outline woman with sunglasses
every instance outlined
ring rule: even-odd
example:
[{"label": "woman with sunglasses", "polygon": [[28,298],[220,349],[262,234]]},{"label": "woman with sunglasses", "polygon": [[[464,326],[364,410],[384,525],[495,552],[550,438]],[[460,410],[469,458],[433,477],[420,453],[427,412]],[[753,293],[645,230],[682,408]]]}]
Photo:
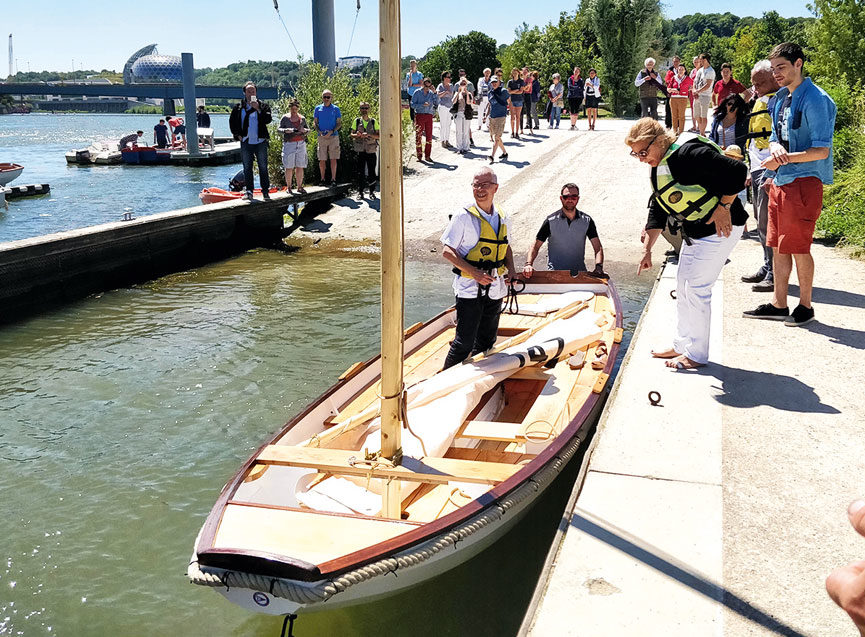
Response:
[{"label": "woman with sunglasses", "polygon": [[731,94],[722,100],[716,110],[709,138],[724,149],[734,144],[744,149],[747,145],[747,137],[749,130],[749,107],[739,94]]},{"label": "woman with sunglasses", "polygon": [[665,130],[663,124],[651,118],[642,118],[630,130],[624,142],[632,149],[630,155],[651,166],[651,183],[653,192],[643,239],[643,254],[638,267],[638,274],[652,267],[652,247],[665,227],[682,232],[684,240],[679,257],[677,276],[677,319],[676,334],[671,347],[652,352],[653,357],[667,359],[666,366],[676,369],[691,369],[706,365],[708,358],[712,288],[727,258],[741,236],[748,216],[737,195],[744,187],[747,171],[746,164],[724,156],[720,148],[710,140],[692,133],[683,133],[677,137]]}]

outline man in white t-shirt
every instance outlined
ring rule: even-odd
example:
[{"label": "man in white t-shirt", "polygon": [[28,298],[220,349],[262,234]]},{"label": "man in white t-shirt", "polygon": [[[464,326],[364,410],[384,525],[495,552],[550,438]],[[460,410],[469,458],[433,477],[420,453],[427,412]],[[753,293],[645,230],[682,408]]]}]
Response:
[{"label": "man in white t-shirt", "polygon": [[710,54],[704,53],[699,56],[702,66],[698,70],[694,80],[692,91],[694,98],[692,107],[697,128],[700,135],[705,136],[706,132],[716,74],[710,63]]},{"label": "man in white t-shirt", "polygon": [[460,363],[472,355],[492,348],[496,339],[502,300],[507,295],[507,284],[516,274],[512,250],[507,241],[507,224],[492,202],[498,188],[497,177],[492,168],[484,167],[476,172],[472,181],[474,204],[455,213],[441,238],[444,259],[454,266],[453,288],[456,298],[456,332],[444,364],[444,369]]},{"label": "man in white t-shirt", "polygon": [[477,119],[477,130],[481,130],[483,124],[484,130],[488,130],[488,119],[486,115],[486,111],[489,104],[490,80],[492,72],[490,68],[485,68],[483,72],[483,76],[478,79],[477,86],[477,93],[475,96],[475,102],[479,116]]}]

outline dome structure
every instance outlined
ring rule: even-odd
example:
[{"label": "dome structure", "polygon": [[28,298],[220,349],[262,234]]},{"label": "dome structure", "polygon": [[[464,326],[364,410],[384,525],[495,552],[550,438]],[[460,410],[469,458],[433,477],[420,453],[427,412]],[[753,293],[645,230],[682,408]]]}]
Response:
[{"label": "dome structure", "polygon": [[180,56],[156,54],[149,54],[140,57],[133,62],[131,69],[132,83],[148,83],[167,82],[178,83],[182,82],[182,64]]}]

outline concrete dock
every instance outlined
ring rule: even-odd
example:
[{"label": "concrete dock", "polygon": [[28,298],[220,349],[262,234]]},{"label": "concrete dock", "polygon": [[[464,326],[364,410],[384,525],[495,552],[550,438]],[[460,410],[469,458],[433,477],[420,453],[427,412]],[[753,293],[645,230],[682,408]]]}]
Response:
[{"label": "concrete dock", "polygon": [[287,232],[284,216],[291,205],[330,201],[344,196],[349,184],[333,187],[308,187],[306,194],[275,193],[270,201],[257,200],[253,202],[242,200],[199,206],[0,244],[0,323],[13,321],[45,308],[72,301],[89,294],[141,282],[224,258],[254,247],[282,245],[281,239]]},{"label": "concrete dock", "polygon": [[[757,267],[761,252],[753,239],[740,241],[714,290],[711,359],[707,368],[676,373],[650,357],[651,349],[669,346],[675,321],[675,265],[668,265],[662,272],[633,339],[597,433],[584,479],[576,486],[520,634],[538,636],[701,635],[856,635],[852,622],[825,594],[824,578],[836,567],[865,557],[865,542],[850,528],[845,511],[850,501],[865,494],[865,411],[861,386],[865,371],[865,263],[851,260],[831,248],[813,245],[816,272],[814,305],[818,321],[802,328],[789,328],[778,322],[743,319],[740,313],[770,299],[738,280]],[[660,393],[660,404],[652,407],[647,396],[651,390]]]}]

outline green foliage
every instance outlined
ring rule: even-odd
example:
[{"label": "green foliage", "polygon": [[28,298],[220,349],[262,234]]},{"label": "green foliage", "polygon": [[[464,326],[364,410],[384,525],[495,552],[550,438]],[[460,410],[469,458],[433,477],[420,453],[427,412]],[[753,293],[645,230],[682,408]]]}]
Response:
[{"label": "green foliage", "polygon": [[613,112],[622,116],[628,107],[636,98],[636,89],[633,83],[633,78],[641,67],[650,43],[661,29],[661,16],[659,0],[587,0],[585,5],[607,71],[601,78],[602,85],[607,87],[606,95],[611,95]]},{"label": "green foliage", "polygon": [[426,77],[430,77],[436,86],[440,81],[442,71],[450,71],[453,78],[458,77],[457,72],[459,68],[465,69],[468,78],[474,83],[481,75],[484,68],[488,66],[492,68],[498,64],[496,41],[490,37],[478,31],[471,31],[467,34],[449,37],[429,50],[419,63],[419,69]]},{"label": "green foliage", "polygon": [[682,57],[688,62],[695,56],[705,53],[711,55],[711,64],[715,70],[720,80],[720,67],[723,62],[730,61],[733,55],[730,45],[730,39],[716,36],[708,28],[694,41],[685,46],[681,52]]},{"label": "green foliage", "polygon": [[148,114],[161,115],[163,111],[162,107],[158,107],[153,105],[140,105],[127,109],[124,112],[127,114]]},{"label": "green foliage", "polygon": [[[313,129],[313,109],[321,103],[321,93],[328,88],[333,95],[333,103],[340,108],[342,123],[340,134],[341,157],[339,161],[337,177],[342,180],[354,169],[356,155],[349,134],[350,127],[359,115],[359,105],[363,100],[371,104],[370,116],[378,119],[378,87],[368,78],[352,79],[347,69],[339,69],[329,78],[326,68],[316,63],[309,63],[303,67],[294,97],[300,101],[300,114],[306,117],[309,128]],[[272,106],[274,120],[270,127],[271,131],[268,158],[268,164],[271,181],[274,185],[285,186],[282,164],[282,135],[276,131],[281,115],[289,113],[289,96],[283,94]],[[317,152],[317,133],[312,129],[307,138],[308,165],[305,174],[305,181],[312,183],[319,179]]]},{"label": "green foliage", "polygon": [[579,66],[584,69],[584,77],[589,67],[599,68],[600,64],[600,54],[595,36],[585,12],[576,11],[572,13],[561,12],[557,22],[551,22],[542,28],[536,26],[530,28],[525,22],[515,32],[516,37],[513,43],[505,48],[501,55],[502,67],[507,75],[511,68],[527,66],[531,69],[539,71],[541,84],[545,86],[551,83],[551,76],[558,71],[563,78],[570,75],[574,66]]},{"label": "green foliage", "polygon": [[855,85],[865,83],[865,17],[865,9],[861,0],[814,0],[812,8],[818,18],[807,28],[811,53],[806,69],[810,66],[812,74],[828,77],[846,76],[847,80]]},{"label": "green foliage", "polygon": [[865,250],[865,155],[863,142],[860,138],[857,144],[858,150],[853,164],[846,170],[836,172],[834,185],[825,190],[824,209],[818,220],[817,229],[825,237],[837,240],[841,243],[854,247],[861,256]]},{"label": "green foliage", "polygon": [[281,93],[292,94],[299,78],[301,73],[301,68],[299,62],[283,60],[270,62],[249,60],[251,61],[234,63],[225,67],[213,69],[208,67],[195,70],[196,83],[203,85],[220,86],[241,86],[248,81],[254,81],[258,87],[277,87]]}]

